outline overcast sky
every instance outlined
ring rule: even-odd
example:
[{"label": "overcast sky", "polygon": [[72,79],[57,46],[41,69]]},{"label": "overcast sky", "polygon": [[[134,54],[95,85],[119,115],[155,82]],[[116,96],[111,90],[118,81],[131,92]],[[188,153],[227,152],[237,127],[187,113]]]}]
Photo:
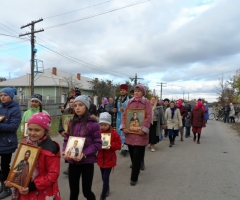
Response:
[{"label": "overcast sky", "polygon": [[[215,89],[223,72],[225,80],[230,78],[240,66],[240,0],[153,0],[137,5],[87,19],[87,17],[92,16],[140,2],[145,0],[91,0],[85,1],[73,0],[65,1],[53,0],[49,1],[31,0],[24,0],[11,2],[7,0],[1,0],[0,25],[0,34],[5,34],[17,36],[31,30],[28,28],[20,29],[21,26],[43,17],[43,22],[37,23],[35,29],[45,28],[44,32],[36,34],[37,50],[36,58],[44,62],[44,68],[56,67],[60,70],[75,73],[79,73],[87,77],[113,80],[114,83],[121,83],[138,73],[138,77],[145,78],[141,82],[156,90],[156,95],[160,93],[160,87],[155,85],[160,82],[167,83],[163,89],[163,96],[172,99],[182,98],[184,93],[187,100],[189,92],[189,99],[202,97],[211,102],[216,100]],[[30,72],[30,41],[0,35],[0,77],[13,78]],[[48,50],[40,45],[44,46],[65,56],[70,57],[78,62],[72,61]],[[82,19],[82,20],[62,26],[55,27],[53,26],[74,21]],[[67,12],[72,12],[68,14],[52,17]]]}]

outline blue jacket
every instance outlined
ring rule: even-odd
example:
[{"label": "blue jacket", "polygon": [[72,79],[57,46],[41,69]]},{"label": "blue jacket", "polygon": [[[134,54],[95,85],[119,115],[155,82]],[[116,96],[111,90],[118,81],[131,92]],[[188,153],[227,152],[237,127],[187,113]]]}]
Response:
[{"label": "blue jacket", "polygon": [[14,101],[10,101],[12,102],[5,103],[1,105],[0,106],[0,115],[4,115],[5,116],[4,120],[0,122],[0,154],[8,154],[12,153],[17,149],[18,145],[17,130],[20,124],[21,120],[21,113],[20,108],[18,103]]},{"label": "blue jacket", "polygon": [[190,117],[185,117],[185,127],[191,127],[190,122]]}]

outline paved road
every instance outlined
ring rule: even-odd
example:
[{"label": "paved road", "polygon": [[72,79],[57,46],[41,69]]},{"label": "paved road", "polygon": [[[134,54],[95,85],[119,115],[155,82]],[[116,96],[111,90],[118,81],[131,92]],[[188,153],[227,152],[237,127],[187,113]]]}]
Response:
[{"label": "paved road", "polygon": [[[176,145],[172,148],[168,148],[168,140],[164,138],[156,147],[156,152],[151,152],[147,146],[145,159],[146,165],[146,170],[141,172],[137,186],[130,186],[129,182],[130,172],[129,166],[130,162],[129,156],[125,157],[118,154],[118,164],[111,176],[111,183],[110,181],[111,191],[108,200],[189,200],[236,200],[240,199],[240,180],[239,176],[240,162],[239,156],[240,150],[240,138],[237,133],[231,130],[228,124],[224,124],[220,122],[210,120],[203,131],[200,146],[192,141],[193,137],[186,139],[181,143],[177,137]],[[67,176],[63,175],[62,171],[66,169],[67,165],[62,161],[61,170],[61,174],[59,179],[59,183],[63,200],[68,200],[69,196],[68,181]],[[95,172],[93,184],[93,190],[98,200],[100,196],[102,186],[99,167],[95,164]],[[62,138],[60,137],[53,138],[61,144]],[[84,199],[81,193],[79,199]]]}]

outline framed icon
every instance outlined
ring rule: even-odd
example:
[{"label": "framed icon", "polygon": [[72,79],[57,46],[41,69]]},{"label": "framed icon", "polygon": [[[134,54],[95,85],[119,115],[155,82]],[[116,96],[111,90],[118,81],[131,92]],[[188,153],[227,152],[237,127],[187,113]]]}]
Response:
[{"label": "framed icon", "polygon": [[25,121],[24,126],[23,137],[26,138],[24,137],[28,137],[28,123],[26,122]]},{"label": "framed icon", "polygon": [[71,157],[74,158],[79,158],[79,160],[84,146],[85,140],[85,138],[83,137],[78,137],[70,136],[68,139],[67,145],[65,151],[65,155],[66,155],[71,158]]},{"label": "framed icon", "polygon": [[62,117],[62,126],[64,129],[66,133],[68,130],[68,126],[71,119],[73,119],[74,114],[63,114]]},{"label": "framed icon", "polygon": [[0,115],[0,122],[4,120],[5,116],[4,115]]},{"label": "framed icon", "polygon": [[20,143],[20,145],[17,152],[6,181],[10,181],[13,186],[14,187],[19,189],[20,188],[24,187],[24,188],[28,186],[32,176],[41,149],[41,147],[26,144]]},{"label": "framed icon", "polygon": [[126,109],[126,124],[125,124],[129,132],[129,133],[138,134],[138,133],[141,129],[143,123],[145,119],[145,109]]},{"label": "framed icon", "polygon": [[111,133],[101,133],[102,145],[102,149],[106,149],[110,148],[111,144]]}]

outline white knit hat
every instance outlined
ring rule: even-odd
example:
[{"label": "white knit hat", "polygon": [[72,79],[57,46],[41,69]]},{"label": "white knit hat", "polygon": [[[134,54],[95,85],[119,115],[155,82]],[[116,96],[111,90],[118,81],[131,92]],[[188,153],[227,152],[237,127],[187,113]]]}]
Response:
[{"label": "white knit hat", "polygon": [[111,115],[107,112],[102,112],[104,113],[100,113],[99,119],[99,123],[106,123],[110,125],[111,125]]}]

